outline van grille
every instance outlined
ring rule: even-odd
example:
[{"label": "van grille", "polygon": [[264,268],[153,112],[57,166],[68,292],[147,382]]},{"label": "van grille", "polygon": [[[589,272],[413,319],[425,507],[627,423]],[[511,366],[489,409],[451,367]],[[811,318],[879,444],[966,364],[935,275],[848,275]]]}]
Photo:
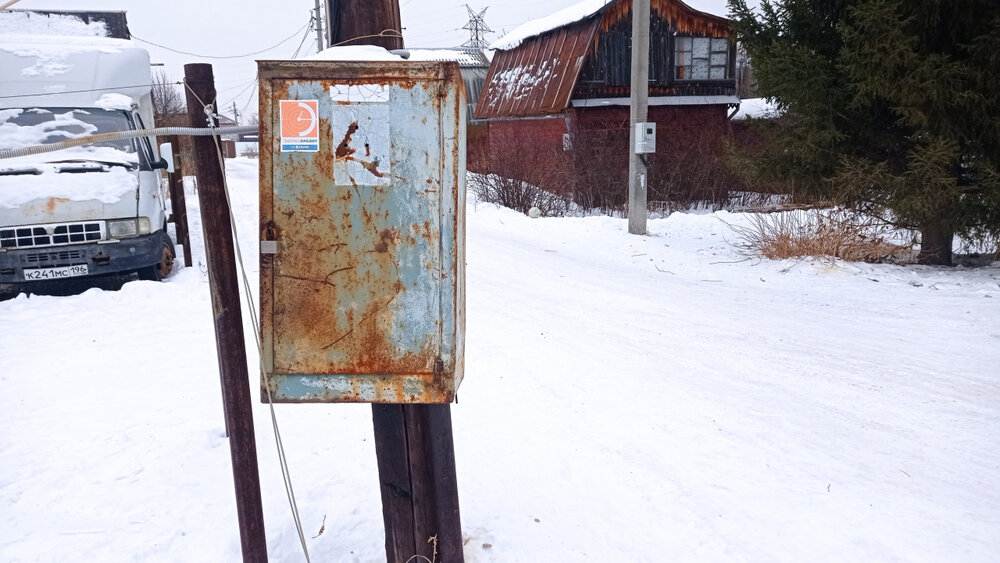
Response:
[{"label": "van grille", "polygon": [[98,241],[104,239],[104,224],[101,220],[91,222],[80,222],[23,226],[0,229],[0,248],[8,249],[29,248],[56,246]]},{"label": "van grille", "polygon": [[64,250],[62,251],[43,252],[28,254],[25,257],[25,262],[31,264],[50,262],[63,262],[73,260],[77,260],[85,258],[85,253],[81,250]]}]

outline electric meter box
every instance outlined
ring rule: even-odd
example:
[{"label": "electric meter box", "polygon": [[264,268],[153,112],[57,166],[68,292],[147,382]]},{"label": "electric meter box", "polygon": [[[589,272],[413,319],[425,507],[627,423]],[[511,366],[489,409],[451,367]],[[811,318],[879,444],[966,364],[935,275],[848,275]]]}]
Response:
[{"label": "electric meter box", "polygon": [[260,61],[260,315],[262,346],[262,402],[294,402],[448,403],[454,401],[464,370],[465,88],[457,63],[402,62]]},{"label": "electric meter box", "polygon": [[635,125],[635,154],[647,154],[656,152],[656,123],[652,122],[637,122]]}]

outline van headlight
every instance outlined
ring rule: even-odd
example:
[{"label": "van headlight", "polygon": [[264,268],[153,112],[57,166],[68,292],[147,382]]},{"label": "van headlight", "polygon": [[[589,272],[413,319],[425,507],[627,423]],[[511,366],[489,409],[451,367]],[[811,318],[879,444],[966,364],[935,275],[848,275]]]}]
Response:
[{"label": "van headlight", "polygon": [[108,233],[111,238],[135,237],[138,233],[137,221],[133,219],[126,220],[108,221]]},{"label": "van headlight", "polygon": [[133,236],[149,234],[151,231],[151,223],[149,217],[140,217],[137,219],[131,219],[108,221],[107,225],[108,229],[108,235],[112,238],[135,237]]}]

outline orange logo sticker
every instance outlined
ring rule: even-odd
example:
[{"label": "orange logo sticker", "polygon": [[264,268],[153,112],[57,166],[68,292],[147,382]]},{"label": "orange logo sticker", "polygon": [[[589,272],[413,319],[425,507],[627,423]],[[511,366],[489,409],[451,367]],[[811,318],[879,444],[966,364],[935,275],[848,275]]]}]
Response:
[{"label": "orange logo sticker", "polygon": [[313,152],[318,151],[319,139],[319,123],[318,100],[279,100],[281,147],[282,152],[292,152],[296,151]]}]

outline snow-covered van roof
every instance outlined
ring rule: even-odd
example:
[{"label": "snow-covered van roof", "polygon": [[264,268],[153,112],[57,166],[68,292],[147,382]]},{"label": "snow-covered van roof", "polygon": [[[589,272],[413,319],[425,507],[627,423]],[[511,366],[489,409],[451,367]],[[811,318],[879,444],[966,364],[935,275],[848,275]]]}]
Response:
[{"label": "snow-covered van roof", "polygon": [[150,62],[148,52],[131,41],[92,36],[70,36],[2,34],[0,38],[0,77],[0,108],[13,108],[33,106],[96,107],[109,104],[107,94],[117,94],[137,100],[148,94],[151,88]]}]

